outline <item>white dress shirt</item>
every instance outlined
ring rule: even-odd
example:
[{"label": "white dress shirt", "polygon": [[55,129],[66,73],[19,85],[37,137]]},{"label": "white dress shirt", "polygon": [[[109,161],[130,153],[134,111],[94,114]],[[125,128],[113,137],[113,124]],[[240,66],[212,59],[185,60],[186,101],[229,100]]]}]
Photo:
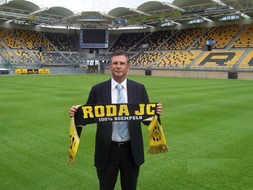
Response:
[{"label": "white dress shirt", "polygon": [[[129,134],[126,138],[122,139],[119,135],[118,131],[118,127],[115,127],[114,125],[114,121],[112,124],[113,128],[112,137],[112,141],[119,142],[129,141],[130,137]],[[111,79],[111,99],[112,97],[111,102],[114,103],[112,104],[117,103],[117,97],[118,91],[116,87],[116,86],[118,83],[113,79]],[[128,100],[127,97],[127,80],[125,79],[121,84],[123,87],[123,93],[125,97],[126,103],[128,103],[127,100]]]}]

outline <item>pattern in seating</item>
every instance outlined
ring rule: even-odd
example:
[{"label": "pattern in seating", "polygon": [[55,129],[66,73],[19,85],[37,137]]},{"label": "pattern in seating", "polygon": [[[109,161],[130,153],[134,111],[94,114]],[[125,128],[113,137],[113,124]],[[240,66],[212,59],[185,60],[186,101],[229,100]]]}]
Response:
[{"label": "pattern in seating", "polygon": [[179,68],[184,68],[186,67],[199,55],[200,51],[184,52],[180,51],[182,52],[175,51],[177,52],[170,52],[166,53],[166,55],[159,61],[156,64],[157,67],[162,67]]},{"label": "pattern in seating", "polygon": [[237,40],[235,40],[234,44],[233,42],[232,48],[252,48],[253,46],[253,24],[248,24],[250,25],[247,25],[245,29],[240,35]]},{"label": "pattern in seating", "polygon": [[158,59],[164,54],[166,53],[162,52],[154,52],[152,53],[141,53],[136,56],[135,57],[131,59],[130,64],[134,67],[146,67],[150,66]]},{"label": "pattern in seating", "polygon": [[[245,27],[241,27],[241,25],[229,25],[210,28],[199,28],[185,29],[177,31],[173,30],[167,30],[155,32],[121,34],[126,37],[118,38],[119,34],[113,41],[118,40],[114,45],[118,44],[130,52],[132,67],[186,68],[193,68],[238,69],[253,69],[253,57],[253,50],[251,50],[253,41],[253,24],[250,24]],[[75,66],[80,64],[83,65],[87,63],[87,59],[84,53],[76,51],[74,43],[71,39],[74,35],[66,34],[50,33],[17,29],[10,29],[2,28],[0,31],[0,53],[4,61],[15,66],[33,66],[37,64],[48,65],[70,65]],[[205,46],[206,40],[213,37],[217,43],[214,47],[213,51],[206,51],[194,50],[194,48]],[[106,65],[106,59],[103,57],[109,57],[108,50],[103,50],[104,54],[99,56],[104,65]],[[228,44],[234,39],[233,47],[238,49],[229,50]],[[147,43],[149,47],[140,51],[140,46]],[[43,50],[38,51],[38,46],[43,46]],[[222,49],[216,51],[215,47]],[[196,39],[198,41],[195,45]],[[189,49],[193,46],[192,50]]]},{"label": "pattern in seating", "polygon": [[1,28],[0,31],[0,36],[3,40],[8,46],[9,48],[14,49],[21,49],[23,48],[21,44],[12,34],[12,30],[8,29]]},{"label": "pattern in seating", "polygon": [[178,31],[172,38],[167,41],[161,46],[160,50],[183,50],[188,48],[194,41],[205,29],[206,28],[194,28],[190,29],[186,29]]},{"label": "pattern in seating", "polygon": [[247,68],[245,69],[253,68],[253,50],[250,50],[246,57],[245,58],[241,63],[242,64],[239,64],[238,68],[245,68],[243,69]]},{"label": "pattern in seating", "polygon": [[232,40],[240,30],[241,26],[239,25],[227,25],[223,26],[219,26],[210,28],[208,32],[200,38],[198,42],[193,46],[193,49],[200,49],[205,47],[206,45],[206,41],[209,40],[213,40],[217,43],[214,45],[213,44],[213,49],[223,49],[227,47]]},{"label": "pattern in seating", "polygon": [[121,49],[127,51],[131,48],[143,38],[145,34],[143,33],[124,33],[120,35],[120,36],[117,40],[113,45],[110,50],[112,52],[118,49]]},{"label": "pattern in seating", "polygon": [[195,60],[194,64],[190,67],[195,68],[233,68],[236,63],[238,62],[239,58],[243,55],[244,51],[245,50],[234,50],[236,51],[229,50],[225,50],[221,51],[215,50],[217,51],[206,51],[196,62]]},{"label": "pattern in seating", "polygon": [[56,50],[52,44],[40,34],[38,32],[25,30],[18,29],[14,29],[14,33],[25,46],[27,49],[31,50],[38,49],[38,47],[43,47],[48,51],[54,51]]}]

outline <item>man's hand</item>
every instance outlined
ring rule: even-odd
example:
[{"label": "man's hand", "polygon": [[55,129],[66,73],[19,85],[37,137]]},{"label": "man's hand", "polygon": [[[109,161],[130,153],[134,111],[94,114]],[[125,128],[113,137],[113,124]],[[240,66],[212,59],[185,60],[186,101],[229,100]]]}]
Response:
[{"label": "man's hand", "polygon": [[163,110],[162,104],[160,103],[158,103],[156,109],[156,114],[161,115]]},{"label": "man's hand", "polygon": [[75,113],[76,113],[79,106],[80,105],[73,105],[75,106],[71,106],[71,108],[69,110],[69,115],[70,117],[74,117]]}]

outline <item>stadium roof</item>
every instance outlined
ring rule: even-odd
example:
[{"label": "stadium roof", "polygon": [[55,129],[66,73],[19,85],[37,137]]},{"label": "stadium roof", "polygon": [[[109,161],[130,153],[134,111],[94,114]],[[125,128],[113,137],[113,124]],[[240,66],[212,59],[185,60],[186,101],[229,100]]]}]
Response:
[{"label": "stadium roof", "polygon": [[118,7],[111,10],[107,13],[94,11],[84,11],[80,13],[75,13],[67,8],[63,7],[41,7],[29,1],[21,0],[0,0],[0,20],[3,22],[13,22],[19,24],[27,24],[59,26],[87,27],[96,26],[110,27],[127,26],[135,25],[157,27],[166,22],[187,24],[191,20],[201,18],[205,20],[217,20],[224,16],[237,15],[242,18],[248,18],[253,19],[253,0],[175,0],[171,3],[168,1],[148,1],[140,5],[136,8],[122,7]]}]

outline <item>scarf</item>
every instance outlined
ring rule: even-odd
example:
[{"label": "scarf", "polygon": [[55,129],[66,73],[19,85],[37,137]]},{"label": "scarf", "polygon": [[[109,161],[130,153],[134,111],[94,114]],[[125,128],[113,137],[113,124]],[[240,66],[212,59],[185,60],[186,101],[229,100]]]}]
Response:
[{"label": "scarf", "polygon": [[68,157],[67,157],[70,163],[74,163],[78,149],[79,144],[81,136],[81,130],[80,128],[86,125],[99,122],[128,121],[151,121],[148,128],[149,134],[149,147],[148,154],[154,154],[168,152],[168,148],[165,137],[160,120],[160,117],[156,115],[156,103],[148,103],[146,104],[112,104],[90,105],[84,105],[80,106],[75,114],[75,116],[70,119],[70,131]]}]

